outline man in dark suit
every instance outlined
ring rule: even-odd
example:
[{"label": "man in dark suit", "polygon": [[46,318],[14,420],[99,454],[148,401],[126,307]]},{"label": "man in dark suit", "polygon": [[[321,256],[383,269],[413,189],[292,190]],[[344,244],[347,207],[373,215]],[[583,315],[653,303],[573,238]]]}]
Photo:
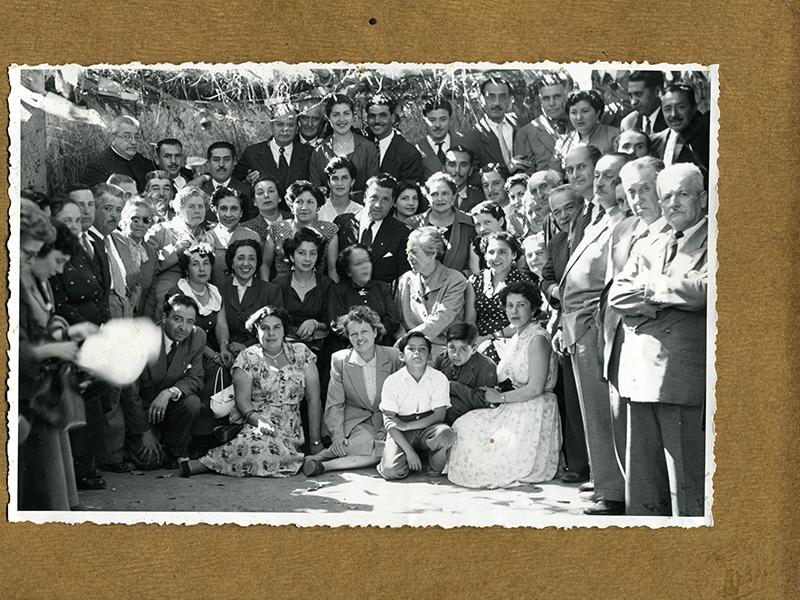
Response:
[{"label": "man in dark suit", "polygon": [[[582,417],[572,366],[569,357],[559,354],[559,377],[555,391],[558,401],[561,421],[566,472],[562,475],[562,480],[569,483],[585,482],[589,477],[589,463]],[[568,184],[556,187],[550,191],[548,198],[551,218],[559,231],[550,239],[547,246],[546,261],[542,271],[540,289],[554,309],[560,309],[560,298],[559,285],[569,258],[568,233],[571,223],[582,207],[582,199]]]},{"label": "man in dark suit", "polygon": [[168,173],[173,186],[173,195],[193,179],[192,171],[185,167],[186,157],[183,151],[182,143],[178,139],[170,138],[166,138],[157,142],[156,147],[156,158],[154,170],[161,170]]},{"label": "man in dark suit", "polygon": [[[208,173],[191,181],[194,186],[199,181],[199,186],[209,197],[213,195],[214,191],[220,187],[226,187],[238,191],[243,196],[242,209],[244,220],[254,217],[256,212],[252,200],[252,189],[250,185],[242,182],[233,176],[237,163],[237,156],[235,148],[230,142],[219,141],[211,144],[207,149]],[[209,206],[206,215],[206,221],[211,224],[216,224],[217,218]]]},{"label": "man in dark suit", "polygon": [[272,178],[278,185],[279,194],[283,196],[290,185],[296,180],[309,180],[309,167],[312,151],[310,146],[301,142],[297,135],[298,129],[297,112],[294,107],[282,105],[273,109],[270,122],[272,138],[246,147],[233,173],[235,177],[252,185],[263,177]]},{"label": "man in dark suit", "polygon": [[410,269],[406,253],[406,247],[409,231],[405,225],[390,215],[391,210],[398,194],[398,184],[391,175],[381,174],[368,179],[365,195],[365,209],[360,212],[358,216],[350,213],[341,215],[333,222],[339,226],[338,239],[340,249],[359,242],[370,248],[373,263],[372,278],[378,280],[393,284],[398,277]]},{"label": "man in dark suit", "polygon": [[198,395],[203,386],[204,375],[203,364],[203,353],[206,343],[206,333],[194,324],[199,313],[196,301],[183,294],[175,294],[165,299],[162,324],[163,338],[158,360],[146,367],[136,383],[134,400],[126,417],[131,446],[135,453],[153,464],[153,458],[163,455],[162,467],[174,469],[178,467],[178,459],[187,457],[193,424],[201,409],[201,404]]},{"label": "man in dark suit", "polygon": [[298,139],[302,143],[308,146],[313,150],[321,143],[323,128],[325,122],[323,93],[318,97],[307,98],[301,101],[300,109],[300,113],[298,117],[299,131]]},{"label": "man in dark suit", "polygon": [[624,315],[624,340],[620,354],[619,377],[620,394],[631,400],[627,403],[629,435],[626,448],[626,509],[629,514],[655,516],[702,516],[704,512],[704,484],[705,462],[704,426],[706,379],[706,330],[708,245],[707,200],[702,173],[696,165],[678,164],[664,169],[658,176],[658,193],[664,217],[673,230],[639,241],[622,271],[611,286],[610,305]]},{"label": "man in dark suit", "polygon": [[675,83],[666,87],[661,97],[661,105],[668,128],[652,136],[651,154],[662,160],[666,166],[678,163],[693,163],[700,168],[707,183],[709,163],[709,114],[698,113],[693,88],[687,84]]},{"label": "man in dark suit", "polygon": [[661,108],[660,95],[664,82],[664,74],[660,71],[633,71],[628,79],[627,89],[633,111],[623,118],[620,127],[622,131],[637,129],[649,136],[666,129],[667,125]]},{"label": "man in dark suit", "polygon": [[368,128],[378,147],[380,160],[380,172],[391,174],[398,182],[407,180],[418,182],[422,180],[423,167],[420,153],[394,128],[396,111],[396,102],[386,94],[375,94],[369,98],[366,108],[366,119]]},{"label": "man in dark suit", "polygon": [[571,129],[571,124],[565,110],[565,104],[567,93],[571,86],[571,80],[556,73],[547,73],[538,83],[538,92],[542,114],[519,130],[514,140],[514,154],[529,162],[530,166],[524,170],[529,174],[543,170],[548,169],[555,153],[555,144],[557,139]]},{"label": "man in dark suit", "polygon": [[635,158],[640,158],[650,154],[651,142],[647,134],[637,128],[633,128],[621,132],[615,141],[616,151],[630,155]]},{"label": "man in dark suit", "polygon": [[444,172],[452,176],[458,187],[457,196],[455,200],[455,206],[460,210],[468,214],[471,210],[486,199],[481,187],[471,184],[470,179],[473,172],[473,156],[472,151],[465,147],[457,145],[450,147],[445,156]]},{"label": "man in dark suit", "polygon": [[135,180],[139,193],[144,190],[146,174],[152,170],[152,162],[137,151],[143,140],[138,120],[129,116],[121,116],[112,120],[109,128],[111,136],[111,141],[109,147],[87,165],[80,182],[89,188],[107,180],[110,175],[116,173],[129,176]]},{"label": "man in dark suit", "polygon": [[426,136],[415,146],[422,158],[423,173],[422,182],[426,181],[432,174],[443,170],[445,163],[445,156],[450,147],[460,145],[460,137],[451,132],[452,104],[444,99],[434,98],[427,101],[423,108],[423,115],[426,128]]},{"label": "man in dark suit", "polygon": [[510,111],[514,100],[513,91],[509,82],[499,76],[490,76],[480,85],[481,101],[486,113],[463,137],[462,144],[473,152],[473,165],[475,172],[490,163],[505,164],[511,174],[531,168],[532,164],[530,160],[514,156],[514,139],[521,124],[518,117]]}]

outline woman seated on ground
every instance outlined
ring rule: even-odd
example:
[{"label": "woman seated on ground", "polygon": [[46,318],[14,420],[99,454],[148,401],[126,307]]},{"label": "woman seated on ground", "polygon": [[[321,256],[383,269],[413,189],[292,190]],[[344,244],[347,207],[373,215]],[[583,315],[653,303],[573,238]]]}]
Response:
[{"label": "woman seated on ground", "polygon": [[338,156],[331,159],[326,166],[324,171],[325,177],[325,184],[329,192],[327,200],[319,209],[318,218],[324,221],[333,222],[337,216],[348,213],[357,214],[365,207],[353,200],[352,188],[356,175],[356,168],[348,158]]},{"label": "woman seated on ground", "polygon": [[394,348],[376,345],[376,339],[386,334],[376,312],[365,306],[355,306],[338,319],[337,327],[350,341],[352,348],[333,353],[323,425],[334,441],[330,447],[305,459],[302,470],[306,476],[314,476],[326,471],[354,469],[376,465],[380,462],[386,433],[379,405],[384,379],[402,367],[399,352]]},{"label": "woman seated on ground", "polygon": [[471,273],[478,273],[487,267],[481,247],[482,240],[490,234],[501,231],[505,231],[507,226],[505,210],[496,203],[491,201],[484,201],[473,208],[470,213],[476,232],[476,236],[472,241],[470,248],[470,256],[469,261]]},{"label": "woman seated on ground", "polygon": [[409,219],[414,216],[422,213],[429,208],[418,182],[406,180],[399,183],[397,200],[396,200],[393,216],[398,220],[408,225]]},{"label": "woman seated on ground", "polygon": [[304,344],[287,342],[285,336],[288,326],[288,316],[282,308],[266,306],[253,313],[246,326],[258,336],[258,343],[242,351],[234,362],[232,370],[235,395],[235,406],[229,418],[231,423],[244,421],[244,426],[234,439],[211,450],[199,460],[181,462],[181,474],[185,477],[208,471],[231,476],[287,477],[296,474],[303,465],[303,455],[300,450],[305,441],[298,404],[305,398],[308,404],[310,446],[317,452],[322,450],[320,388],[315,356]]},{"label": "woman seated on ground", "polygon": [[467,214],[455,208],[455,201],[458,189],[454,179],[449,175],[439,171],[430,176],[425,185],[425,191],[431,207],[427,211],[409,219],[407,223],[412,229],[428,225],[433,226],[441,230],[446,244],[446,250],[441,260],[444,266],[462,272],[470,273],[469,259],[471,243],[476,234],[472,220]]},{"label": "woman seated on ground", "polygon": [[372,260],[368,248],[362,244],[354,244],[341,251],[337,259],[337,272],[341,280],[331,288],[328,310],[329,322],[335,322],[353,307],[362,305],[368,307],[378,315],[385,332],[379,339],[379,343],[390,345],[394,344],[394,334],[400,326],[400,315],[393,296],[390,284],[372,279]]},{"label": "woman seated on ground", "polygon": [[241,225],[244,200],[240,192],[220,185],[211,196],[211,208],[218,222],[209,232],[216,260],[212,263],[211,282],[219,288],[226,280],[224,259],[227,248],[234,242],[244,239],[253,239],[261,245],[260,238],[257,233]]},{"label": "woman seated on ground", "polygon": [[111,232],[125,267],[129,299],[135,316],[153,316],[153,307],[145,307],[145,301],[148,297],[158,260],[158,256],[154,247],[144,242],[144,238],[153,224],[153,209],[150,203],[138,196],[136,196],[127,201],[121,212],[120,221],[120,229]]},{"label": "woman seated on ground", "polygon": [[456,441],[450,452],[448,467],[448,479],[455,484],[475,488],[495,488],[550,480],[556,475],[561,443],[558,407],[553,389],[556,379],[556,361],[552,353],[548,333],[533,319],[541,304],[541,296],[534,283],[522,281],[508,285],[500,294],[507,316],[515,332],[505,358],[498,364],[498,380],[512,386],[511,391],[501,392],[494,388],[484,387],[485,401],[499,407],[472,410],[455,421]]},{"label": "woman seated on ground", "polygon": [[328,301],[332,284],[330,279],[316,270],[324,247],[324,240],[311,229],[303,228],[291,238],[283,241],[284,254],[288,257],[292,270],[275,278],[274,283],[281,291],[284,309],[289,313],[289,328],[285,334],[305,343],[316,352],[321,351],[324,339],[329,335],[328,320]]},{"label": "woman seated on ground", "polygon": [[291,217],[291,213],[280,195],[278,184],[276,180],[267,176],[262,176],[254,185],[254,203],[259,215],[242,223],[243,227],[250,229],[258,234],[262,245],[264,244],[269,233],[269,228],[272,223]]},{"label": "woman seated on ground", "polygon": [[225,257],[226,271],[228,277],[219,290],[222,297],[223,308],[228,328],[228,350],[234,357],[247,347],[258,342],[253,331],[247,329],[246,323],[250,315],[260,308],[267,305],[283,307],[282,291],[273,284],[262,280],[258,275],[262,255],[257,241],[250,239],[244,239],[232,243],[226,251]]},{"label": "woman seated on ground", "polygon": [[479,274],[470,276],[466,295],[465,312],[465,321],[477,324],[479,335],[477,342],[479,351],[483,353],[497,363],[501,357],[506,338],[510,338],[514,333],[514,328],[510,325],[505,308],[501,300],[503,290],[512,283],[530,280],[529,276],[516,268],[516,261],[520,254],[520,245],[516,238],[509,233],[501,231],[497,233],[493,233],[481,239],[482,252],[486,258],[487,266]]},{"label": "woman seated on ground", "polygon": [[322,192],[308,181],[299,180],[290,185],[285,197],[292,210],[293,216],[291,220],[273,222],[270,227],[270,233],[264,245],[264,260],[260,271],[263,279],[268,281],[275,276],[288,273],[291,267],[284,252],[284,243],[302,229],[307,227],[323,238],[325,243],[319,256],[324,257],[324,271],[333,281],[339,281],[335,272],[335,263],[338,252],[338,226],[330,222],[318,220],[318,210],[326,202]]},{"label": "woman seated on ground", "polygon": [[188,248],[200,243],[209,243],[213,246],[213,241],[204,227],[206,210],[209,199],[208,195],[197,187],[187,186],[179,191],[172,203],[176,214],[171,220],[154,225],[147,233],[145,241],[155,249],[158,255],[158,262],[152,287],[150,293],[153,297],[148,300],[148,305],[153,306],[155,321],[160,320],[166,293],[176,285],[181,276],[178,259]]}]

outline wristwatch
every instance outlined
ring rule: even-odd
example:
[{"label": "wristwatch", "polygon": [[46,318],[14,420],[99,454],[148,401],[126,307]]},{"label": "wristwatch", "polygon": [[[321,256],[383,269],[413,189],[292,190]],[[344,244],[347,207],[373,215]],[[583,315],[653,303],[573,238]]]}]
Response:
[{"label": "wristwatch", "polygon": [[168,388],[172,396],[171,400],[174,402],[181,398],[181,390],[178,388],[173,386],[173,387]]}]

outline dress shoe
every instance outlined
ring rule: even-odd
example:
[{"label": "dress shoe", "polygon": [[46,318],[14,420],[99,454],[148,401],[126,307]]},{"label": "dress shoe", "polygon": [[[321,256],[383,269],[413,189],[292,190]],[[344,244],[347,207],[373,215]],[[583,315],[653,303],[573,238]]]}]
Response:
[{"label": "dress shoe", "polygon": [[594,482],[592,481],[588,481],[584,483],[578,488],[580,492],[594,492]]},{"label": "dress shoe", "polygon": [[173,457],[169,456],[170,457],[165,457],[161,464],[161,468],[167,470],[174,470],[179,468],[179,463],[177,459]]},{"label": "dress shoe", "polygon": [[586,482],[589,478],[588,475],[583,475],[575,472],[569,471],[565,471],[560,478],[561,481],[565,483],[570,483],[570,484]]},{"label": "dress shoe", "polygon": [[324,468],[323,463],[319,461],[310,457],[305,457],[302,469],[304,475],[308,477],[316,476],[324,472]]},{"label": "dress shoe", "polygon": [[625,506],[624,502],[617,501],[599,500],[593,505],[583,510],[584,514],[597,516],[598,515],[625,515]]},{"label": "dress shoe", "polygon": [[127,461],[120,461],[122,462],[112,463],[101,465],[101,469],[109,472],[120,473],[126,473],[131,471],[135,469],[136,465],[134,463]]},{"label": "dress shoe", "polygon": [[76,485],[79,490],[99,490],[106,489],[106,482],[101,478],[89,478],[85,477],[76,479]]},{"label": "dress shoe", "polygon": [[581,501],[589,502],[593,503],[599,501],[600,499],[595,492],[583,492],[578,495]]}]

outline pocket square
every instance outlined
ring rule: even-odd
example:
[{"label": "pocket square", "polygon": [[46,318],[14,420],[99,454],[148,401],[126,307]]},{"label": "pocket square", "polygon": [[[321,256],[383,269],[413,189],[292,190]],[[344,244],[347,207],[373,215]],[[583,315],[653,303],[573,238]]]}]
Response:
[{"label": "pocket square", "polygon": [[386,253],[382,258],[389,258],[393,256],[392,252],[390,251]]}]

